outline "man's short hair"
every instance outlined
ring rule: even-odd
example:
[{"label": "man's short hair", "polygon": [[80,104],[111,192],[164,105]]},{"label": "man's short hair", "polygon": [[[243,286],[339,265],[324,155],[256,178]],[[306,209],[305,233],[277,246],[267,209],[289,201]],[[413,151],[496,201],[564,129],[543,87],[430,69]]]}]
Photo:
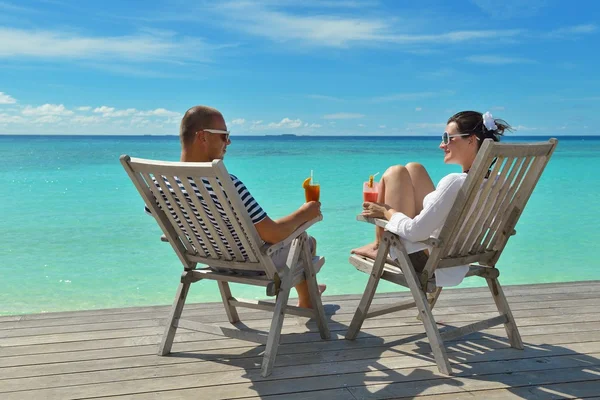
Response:
[{"label": "man's short hair", "polygon": [[215,118],[220,117],[222,118],[222,114],[217,110],[211,107],[205,106],[195,106],[186,111],[180,125],[180,141],[182,145],[188,145],[192,143],[197,132],[203,129],[210,129]]}]

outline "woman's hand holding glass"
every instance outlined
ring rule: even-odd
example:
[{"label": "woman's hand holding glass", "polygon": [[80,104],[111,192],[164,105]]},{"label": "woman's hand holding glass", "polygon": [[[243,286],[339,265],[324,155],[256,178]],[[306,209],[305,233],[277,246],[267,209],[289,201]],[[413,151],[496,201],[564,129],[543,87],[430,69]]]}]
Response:
[{"label": "woman's hand holding glass", "polygon": [[366,217],[375,218],[385,218],[385,212],[392,207],[382,203],[368,202],[363,202],[363,208],[362,215]]}]

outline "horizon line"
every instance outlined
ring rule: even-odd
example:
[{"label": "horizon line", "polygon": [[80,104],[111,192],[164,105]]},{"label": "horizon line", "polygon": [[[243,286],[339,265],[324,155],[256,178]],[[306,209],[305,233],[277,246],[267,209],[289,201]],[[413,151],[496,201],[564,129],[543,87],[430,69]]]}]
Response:
[{"label": "horizon line", "polygon": [[[390,138],[394,137],[417,138],[439,138],[439,135],[430,134],[418,135],[321,135],[299,134],[276,134],[254,135],[241,134],[239,135],[230,135],[231,138],[237,138],[242,137],[246,138],[261,137],[280,137],[284,138],[297,137],[327,138],[344,137],[377,138]],[[169,137],[178,138],[179,134],[21,134],[10,134],[0,133],[0,137]],[[600,134],[553,134],[516,134],[518,135],[503,136],[504,140],[514,137],[600,137]]]}]

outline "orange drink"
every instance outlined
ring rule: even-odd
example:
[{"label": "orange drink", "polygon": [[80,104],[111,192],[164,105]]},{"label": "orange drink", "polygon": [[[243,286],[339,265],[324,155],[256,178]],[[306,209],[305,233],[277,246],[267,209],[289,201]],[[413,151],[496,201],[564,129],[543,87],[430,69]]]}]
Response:
[{"label": "orange drink", "polygon": [[319,201],[320,197],[320,185],[318,184],[312,184],[305,188],[305,196],[306,202],[315,201]]},{"label": "orange drink", "polygon": [[305,191],[305,196],[306,202],[315,201],[319,201],[320,195],[320,185],[312,180],[312,176],[310,177],[305,179],[302,185]]}]

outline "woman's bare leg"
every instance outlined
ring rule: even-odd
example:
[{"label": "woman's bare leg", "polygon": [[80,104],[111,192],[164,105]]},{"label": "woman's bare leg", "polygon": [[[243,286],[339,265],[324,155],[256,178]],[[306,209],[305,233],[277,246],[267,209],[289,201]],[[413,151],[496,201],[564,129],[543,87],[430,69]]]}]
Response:
[{"label": "woman's bare leg", "polygon": [[[382,177],[379,183],[379,188],[378,203],[384,203],[412,218],[416,217],[415,191],[409,169],[400,165],[389,167]],[[365,256],[374,259],[377,253],[381,237],[383,233],[383,228],[376,227],[376,237],[374,242],[358,248],[351,250],[351,253]]]},{"label": "woman's bare leg", "polygon": [[434,185],[429,175],[424,166],[418,163],[411,162],[406,165],[406,168],[410,175],[413,186],[414,199],[415,203],[415,215],[417,215],[423,210],[423,201],[426,195],[434,191],[435,189]]}]

